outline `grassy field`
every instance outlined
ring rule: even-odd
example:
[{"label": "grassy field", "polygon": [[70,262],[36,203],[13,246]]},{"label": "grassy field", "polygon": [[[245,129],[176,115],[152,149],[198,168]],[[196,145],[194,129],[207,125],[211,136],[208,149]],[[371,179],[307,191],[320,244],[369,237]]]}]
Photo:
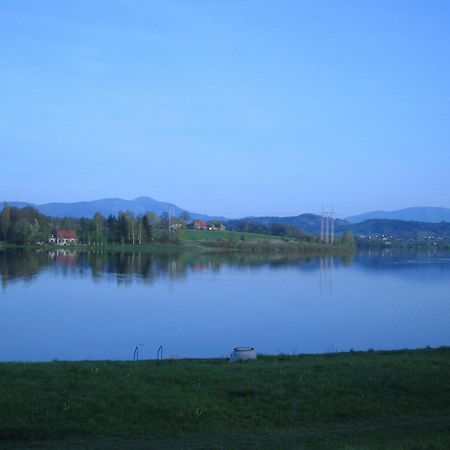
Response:
[{"label": "grassy field", "polygon": [[338,243],[331,245],[324,245],[323,243],[299,241],[293,238],[284,237],[262,234],[242,232],[226,231],[186,230],[182,230],[178,235],[182,246],[186,248],[194,248],[200,251],[236,251],[244,253],[253,252],[253,253],[276,252],[306,254],[332,254],[353,253],[355,249],[354,245],[349,245]]},{"label": "grassy field", "polygon": [[128,362],[94,362],[0,363],[0,447],[14,449],[104,448],[125,449],[166,448],[207,448],[340,449],[450,449],[450,348],[411,351],[348,353],[286,357],[262,357],[258,361],[232,364],[222,360],[180,360]]},{"label": "grassy field", "polygon": [[202,240],[200,241],[223,239],[228,239],[231,237],[237,238],[239,240],[262,241],[260,240],[277,241],[282,241],[281,237],[271,235],[245,232],[223,231],[194,230],[193,230],[183,230],[179,233],[182,240],[191,241],[195,241]]}]

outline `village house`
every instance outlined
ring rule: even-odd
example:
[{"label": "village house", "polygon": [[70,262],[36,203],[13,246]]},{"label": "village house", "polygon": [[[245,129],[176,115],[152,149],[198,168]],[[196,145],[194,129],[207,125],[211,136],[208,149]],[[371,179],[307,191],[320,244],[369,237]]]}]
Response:
[{"label": "village house", "polygon": [[221,223],[213,223],[211,224],[210,224],[208,229],[212,231],[225,231],[226,229],[225,225],[224,225]]},{"label": "village house", "polygon": [[196,220],[194,223],[194,229],[199,230],[219,231],[223,231],[226,229],[225,225],[224,225],[220,223],[212,223],[210,224],[202,220]]},{"label": "village house", "polygon": [[196,220],[194,223],[194,229],[199,230],[208,230],[209,228],[209,224],[206,222],[202,220]]},{"label": "village house", "polygon": [[49,244],[64,245],[73,245],[77,243],[77,239],[76,232],[72,230],[56,230],[58,231],[54,234],[50,235],[49,240],[48,239]]}]

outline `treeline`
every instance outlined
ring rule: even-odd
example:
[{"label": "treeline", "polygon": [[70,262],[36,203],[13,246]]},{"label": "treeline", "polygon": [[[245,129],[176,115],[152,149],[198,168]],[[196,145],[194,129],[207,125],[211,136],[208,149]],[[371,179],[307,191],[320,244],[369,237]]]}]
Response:
[{"label": "treeline", "polygon": [[311,234],[305,232],[301,229],[295,226],[276,223],[266,225],[258,221],[244,220],[232,220],[227,222],[227,228],[234,231],[265,234],[276,236],[293,238],[304,241],[311,242],[315,241],[317,237]]},{"label": "treeline", "polygon": [[[320,239],[319,235],[308,233],[296,226],[278,223],[264,224],[258,221],[244,220],[233,220],[226,223],[228,228],[229,229],[234,231],[243,232],[256,233],[289,238],[292,238],[302,242],[316,243],[320,243]],[[345,234],[345,241],[353,240],[352,235]],[[342,241],[342,238],[337,238],[336,241]]]},{"label": "treeline", "polygon": [[11,207],[5,204],[0,216],[0,241],[19,244],[24,244],[39,241],[47,240],[52,228],[51,219],[45,216],[32,207],[19,208]]},{"label": "treeline", "polygon": [[32,207],[19,208],[11,207],[5,204],[0,216],[0,240],[10,243],[23,244],[41,242],[47,242],[50,235],[54,234],[59,230],[72,230],[76,232],[78,242],[82,244],[93,245],[120,244],[148,244],[156,242],[167,243],[179,243],[179,236],[177,231],[169,229],[169,225],[177,224],[184,226],[189,218],[183,217],[169,219],[168,213],[164,213],[159,216],[152,212],[137,216],[129,212],[120,212],[117,216],[111,215],[105,218],[101,214],[97,214],[92,218],[57,218],[45,216]]},{"label": "treeline", "polygon": [[135,216],[132,212],[119,212],[118,216],[110,215],[105,218],[100,213],[95,214],[92,219],[86,218],[75,219],[71,218],[62,219],[58,225],[58,229],[72,229],[76,231],[80,243],[91,245],[123,244],[141,245],[150,244],[155,242],[166,243],[179,243],[179,233],[175,230],[170,230],[169,226],[178,223],[185,226],[185,219],[179,218],[172,218],[169,222],[169,217],[167,213],[163,213],[159,216],[152,212],[142,215]]}]

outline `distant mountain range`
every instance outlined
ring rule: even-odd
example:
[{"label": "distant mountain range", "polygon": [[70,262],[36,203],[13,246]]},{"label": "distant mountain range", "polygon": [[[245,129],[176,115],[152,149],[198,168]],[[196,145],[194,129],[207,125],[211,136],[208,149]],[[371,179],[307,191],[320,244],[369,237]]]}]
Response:
[{"label": "distant mountain range", "polygon": [[392,211],[374,211],[348,217],[345,219],[351,223],[357,223],[372,219],[385,219],[398,220],[413,221],[437,223],[443,221],[450,222],[450,209],[439,207],[413,207]]},{"label": "distant mountain range", "polygon": [[215,219],[223,220],[226,218],[220,217],[214,217],[202,214],[187,211],[171,203],[159,201],[149,197],[139,197],[132,200],[126,200],[118,198],[112,198],[90,201],[86,201],[70,203],[56,203],[36,204],[24,202],[17,202],[15,201],[7,202],[9,206],[22,208],[26,206],[32,206],[45,215],[56,217],[93,217],[97,212],[106,217],[111,214],[116,215],[121,211],[130,211],[137,215],[152,211],[158,215],[164,212],[168,212],[169,208],[173,208],[173,212],[177,216],[184,212],[188,212],[192,219],[212,220]]}]

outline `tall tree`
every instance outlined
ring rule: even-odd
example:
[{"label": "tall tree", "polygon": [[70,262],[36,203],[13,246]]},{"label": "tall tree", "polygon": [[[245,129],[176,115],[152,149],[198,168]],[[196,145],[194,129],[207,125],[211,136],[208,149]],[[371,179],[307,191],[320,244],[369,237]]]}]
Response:
[{"label": "tall tree", "polygon": [[150,225],[151,225],[154,227],[158,225],[159,223],[159,219],[155,213],[153,212],[147,212],[146,216],[147,216]]},{"label": "tall tree", "polygon": [[119,212],[118,221],[118,236],[120,241],[123,246],[125,242],[128,242],[129,234],[129,226],[127,217],[125,213],[123,212]]},{"label": "tall tree", "polygon": [[0,219],[0,238],[6,241],[8,238],[8,231],[10,223],[10,209],[6,202],[4,204]]},{"label": "tall tree", "polygon": [[117,242],[119,238],[118,235],[118,223],[117,218],[113,215],[109,215],[106,221],[106,228],[107,238],[108,242],[113,243]]},{"label": "tall tree", "polygon": [[143,236],[143,238],[145,243],[149,243],[154,240],[153,239],[153,226],[150,221],[148,215],[144,215],[142,218]]},{"label": "tall tree", "polygon": [[91,243],[91,234],[90,219],[83,217],[81,217],[79,221],[79,235],[80,241],[86,244],[90,245]]},{"label": "tall tree", "polygon": [[103,216],[99,213],[96,213],[93,218],[92,221],[92,227],[94,234],[94,241],[95,241],[97,245],[103,243],[104,241],[104,220]]}]

